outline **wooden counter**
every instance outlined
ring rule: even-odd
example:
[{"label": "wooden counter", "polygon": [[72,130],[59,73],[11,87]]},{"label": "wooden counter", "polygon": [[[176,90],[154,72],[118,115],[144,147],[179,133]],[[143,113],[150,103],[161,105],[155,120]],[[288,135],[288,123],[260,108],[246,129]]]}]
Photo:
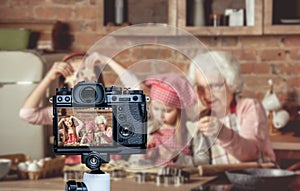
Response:
[{"label": "wooden counter", "polygon": [[[220,189],[220,187],[215,190],[224,190],[228,191],[233,190],[240,190],[229,183],[224,173],[217,176],[199,176],[195,175],[191,176],[189,183],[178,185],[168,185],[170,186],[162,185],[158,185],[153,181],[148,182],[139,184],[134,181],[133,176],[128,176],[125,178],[116,179],[111,177],[111,191],[191,191],[191,189],[196,187],[198,188],[204,185],[211,185],[215,186],[218,185],[225,186],[227,189]],[[66,183],[62,177],[47,178],[35,180],[17,180],[15,175],[11,179],[10,175],[3,180],[0,180],[0,191],[61,191],[65,190],[65,185]],[[287,189],[291,191],[296,191],[300,190],[300,176],[298,175],[286,185],[282,186],[290,189]],[[280,179],[274,177],[274,181],[279,181]]]},{"label": "wooden counter", "polygon": [[285,134],[271,135],[270,138],[272,143],[273,149],[278,150],[295,150],[300,151],[300,137],[296,137],[292,134],[294,133],[283,133]]},{"label": "wooden counter", "polygon": [[[184,184],[177,186],[169,185],[171,186],[166,186],[162,185],[158,186],[153,182],[139,184],[134,181],[133,178],[128,178],[116,180],[111,180],[111,191],[154,191],[158,190],[163,191],[173,191],[180,190],[185,191],[185,190],[189,191],[193,188],[202,184],[204,184],[214,179],[216,177],[198,177],[194,176],[196,177],[192,177],[190,183]],[[65,183],[62,177],[58,177],[54,178],[48,178],[36,180],[17,180],[8,178],[4,180],[0,180],[0,191],[61,191],[65,190]],[[294,137],[292,133],[287,133],[271,136],[271,141],[277,157],[279,161],[285,158],[295,158],[300,160],[300,137]],[[300,188],[300,179],[297,183],[297,188]]]},{"label": "wooden counter", "polygon": [[[177,186],[172,185],[168,186],[161,185],[157,186],[154,182],[150,182],[138,184],[131,178],[127,178],[116,180],[111,180],[111,191],[157,191],[155,190],[163,191],[190,190],[195,187],[214,179],[216,177],[192,177],[190,183],[188,183]],[[35,180],[4,180],[0,181],[0,191],[61,191],[65,190],[65,183],[63,178],[58,177],[56,178],[50,178]]]},{"label": "wooden counter", "polygon": [[276,159],[279,164],[285,159],[289,159],[298,160],[300,161],[300,137],[296,137],[292,134],[294,133],[286,133],[282,134],[274,135],[270,136],[271,142],[276,155]]},{"label": "wooden counter", "polygon": [[[226,185],[227,187],[226,191],[235,190],[237,189],[233,188],[232,190],[232,185],[226,180],[224,180],[224,174],[216,179],[216,177],[195,177],[191,179],[190,183],[183,184],[178,186],[171,185],[167,186],[162,185],[158,186],[153,182],[149,182],[140,184],[136,183],[133,179],[127,178],[116,180],[111,180],[111,191],[191,191],[192,188],[198,187],[203,184],[214,185]],[[55,178],[50,178],[35,180],[36,181],[28,180],[0,180],[0,191],[65,191],[65,183],[62,177],[57,177]],[[298,191],[300,188],[300,175],[293,180],[288,186],[290,191]]]}]

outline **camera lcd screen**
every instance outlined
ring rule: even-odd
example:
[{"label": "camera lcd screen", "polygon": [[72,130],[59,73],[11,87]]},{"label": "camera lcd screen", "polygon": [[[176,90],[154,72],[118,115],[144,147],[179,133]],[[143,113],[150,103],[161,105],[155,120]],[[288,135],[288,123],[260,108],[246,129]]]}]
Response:
[{"label": "camera lcd screen", "polygon": [[58,122],[57,136],[58,146],[63,147],[100,147],[113,146],[113,140],[112,108],[107,107],[103,108],[73,108],[67,107],[65,108],[57,108]]}]

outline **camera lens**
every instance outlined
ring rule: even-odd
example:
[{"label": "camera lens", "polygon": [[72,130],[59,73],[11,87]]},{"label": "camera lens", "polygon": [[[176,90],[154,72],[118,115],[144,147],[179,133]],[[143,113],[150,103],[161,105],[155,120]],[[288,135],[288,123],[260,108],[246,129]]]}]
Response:
[{"label": "camera lens", "polygon": [[91,103],[95,101],[97,98],[97,94],[96,90],[92,87],[87,87],[83,88],[80,94],[81,97],[83,102],[87,103]]},{"label": "camera lens", "polygon": [[133,130],[131,126],[127,124],[120,126],[120,130],[119,131],[120,135],[122,135],[124,137],[128,137],[133,133],[132,129]]},{"label": "camera lens", "polygon": [[65,191],[88,191],[87,187],[86,186],[83,182],[77,182],[73,180],[67,182],[65,187]]}]

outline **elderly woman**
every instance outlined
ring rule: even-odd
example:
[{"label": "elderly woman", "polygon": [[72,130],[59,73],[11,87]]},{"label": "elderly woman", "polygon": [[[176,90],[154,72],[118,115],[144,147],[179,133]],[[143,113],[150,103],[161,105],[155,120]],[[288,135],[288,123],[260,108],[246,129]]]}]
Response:
[{"label": "elderly woman", "polygon": [[177,160],[184,161],[188,166],[206,163],[217,164],[223,164],[264,160],[275,161],[275,156],[269,140],[268,127],[268,120],[264,110],[260,102],[254,99],[240,97],[243,86],[243,81],[239,63],[231,54],[223,51],[212,51],[196,56],[190,67],[189,76],[196,89],[202,105],[208,113],[198,115],[194,122],[187,125],[191,128],[196,129],[196,133],[192,144],[194,157],[180,155]]}]

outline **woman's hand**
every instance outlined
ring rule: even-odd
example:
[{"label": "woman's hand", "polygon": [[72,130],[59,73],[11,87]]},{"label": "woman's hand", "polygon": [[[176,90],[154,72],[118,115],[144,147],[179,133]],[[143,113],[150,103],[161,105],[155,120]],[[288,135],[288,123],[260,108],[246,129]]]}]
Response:
[{"label": "woman's hand", "polygon": [[39,107],[40,103],[43,99],[47,91],[47,90],[52,82],[53,81],[57,79],[60,75],[63,75],[65,77],[72,75],[74,71],[73,67],[69,64],[65,62],[55,62],[51,68],[43,79],[37,86],[30,94],[26,99],[24,103],[23,104],[22,108],[34,108]]},{"label": "woman's hand", "polygon": [[95,52],[93,52],[93,53],[87,56],[84,61],[85,66],[92,69],[96,65],[102,65],[106,64],[111,61],[112,61],[112,59],[108,57]]},{"label": "woman's hand", "polygon": [[206,136],[214,137],[218,137],[220,131],[223,126],[223,125],[217,117],[211,116],[207,116],[200,118],[200,119],[197,126],[199,131],[203,133]]},{"label": "woman's hand", "polygon": [[48,78],[52,81],[57,79],[58,77],[62,75],[62,76],[66,77],[70,76],[74,73],[74,69],[73,68],[69,63],[63,62],[55,62],[52,67],[49,71],[46,76]]}]

